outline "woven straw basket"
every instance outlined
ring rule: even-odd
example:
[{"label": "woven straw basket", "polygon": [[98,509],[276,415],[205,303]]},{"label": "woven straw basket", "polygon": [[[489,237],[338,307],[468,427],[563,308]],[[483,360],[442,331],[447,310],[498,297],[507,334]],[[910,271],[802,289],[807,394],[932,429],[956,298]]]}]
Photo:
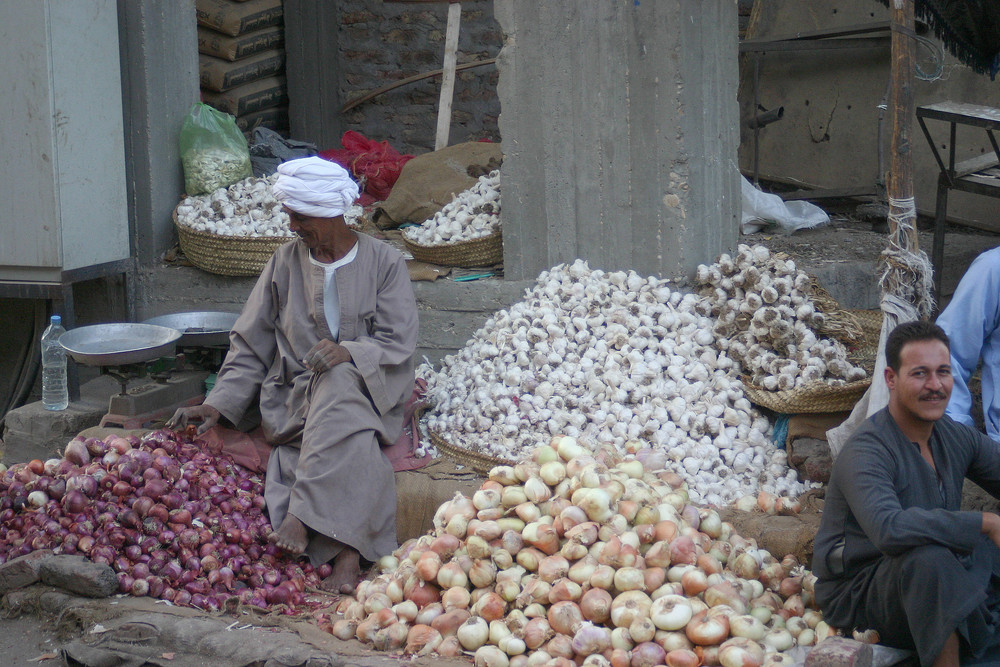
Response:
[{"label": "woven straw basket", "polygon": [[504,465],[513,465],[512,461],[502,459],[471,451],[457,447],[447,442],[442,435],[432,430],[429,430],[430,439],[438,450],[450,458],[482,475],[487,475],[493,467]]},{"label": "woven straw basket", "polygon": [[[779,413],[789,414],[838,412],[851,410],[870,385],[871,378],[841,385],[833,385],[821,381],[812,383],[799,388],[781,391],[769,391],[750,383],[748,378],[743,377],[744,391],[751,402]],[[882,314],[880,310],[845,310],[838,307],[824,311],[829,329],[826,334],[841,341],[848,349],[848,358],[850,362],[863,368],[871,375],[877,355],[882,323]]]},{"label": "woven straw basket", "polygon": [[181,249],[189,261],[197,267],[211,273],[229,276],[258,276],[265,265],[276,250],[295,237],[249,237],[225,236],[194,230],[184,225],[177,223],[175,214],[174,220],[178,235]]},{"label": "woven straw basket", "polygon": [[821,380],[795,389],[780,391],[768,391],[749,383],[748,379],[744,378],[744,392],[750,401],[775,412],[788,414],[840,412],[851,410],[870,385],[870,379],[834,386]]},{"label": "woven straw basket", "polygon": [[503,262],[503,253],[502,232],[498,229],[489,236],[442,246],[428,246],[417,244],[409,240],[404,235],[403,240],[406,247],[416,260],[438,265],[468,268],[492,266]]}]

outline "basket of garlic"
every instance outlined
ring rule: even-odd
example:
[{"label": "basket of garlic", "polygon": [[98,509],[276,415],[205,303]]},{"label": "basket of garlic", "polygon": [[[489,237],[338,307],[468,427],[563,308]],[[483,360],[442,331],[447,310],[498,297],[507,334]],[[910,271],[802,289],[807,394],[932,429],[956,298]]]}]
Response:
[{"label": "basket of garlic", "polygon": [[403,239],[405,246],[415,259],[434,264],[469,268],[492,266],[503,262],[503,249],[499,215],[500,208],[499,169],[480,177],[474,186],[461,193],[432,217],[419,226],[410,227],[404,230]]},{"label": "basket of garlic", "polygon": [[[815,297],[825,295],[825,290],[817,290],[814,279],[800,270],[783,254],[772,255],[764,246],[740,246],[735,256],[722,255],[715,264],[698,266],[696,281],[712,315],[716,317],[715,334],[727,338],[729,354],[742,365],[744,393],[754,403],[780,413],[824,413],[851,410],[871,383],[865,368],[853,362],[845,345],[835,336],[825,337],[822,332],[831,330],[831,319],[849,316],[827,295],[827,313],[821,309]],[[850,327],[842,327],[856,345],[869,333],[859,322]]]},{"label": "basket of garlic", "polygon": [[448,442],[443,435],[428,428],[428,433],[432,443],[439,451],[460,464],[469,468],[477,473],[485,475],[494,467],[502,465],[514,465],[513,461],[480,453],[456,446]]},{"label": "basket of garlic", "polygon": [[181,249],[192,264],[208,272],[228,276],[257,276],[277,248],[295,237],[288,227],[288,219],[272,191],[275,175],[265,178],[250,177],[206,195],[188,197],[182,200],[172,214],[178,234]]}]

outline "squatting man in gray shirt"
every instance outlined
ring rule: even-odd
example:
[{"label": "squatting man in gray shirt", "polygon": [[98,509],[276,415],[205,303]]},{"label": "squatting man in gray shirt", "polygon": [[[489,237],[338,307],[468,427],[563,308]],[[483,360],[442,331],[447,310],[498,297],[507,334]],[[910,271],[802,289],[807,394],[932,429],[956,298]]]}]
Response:
[{"label": "squatting man in gray shirt", "polygon": [[991,512],[961,511],[963,481],[967,476],[995,497],[1000,497],[1000,445],[976,430],[944,415],[953,384],[948,337],[941,328],[931,322],[910,322],[896,326],[887,339],[885,377],[890,396],[888,406],[865,421],[846,444],[836,460],[827,492],[821,524],[815,542],[813,568],[818,578],[815,595],[829,624],[843,629],[876,629],[883,644],[916,651],[921,665],[958,665],[961,660],[1000,656],[1000,516]]}]

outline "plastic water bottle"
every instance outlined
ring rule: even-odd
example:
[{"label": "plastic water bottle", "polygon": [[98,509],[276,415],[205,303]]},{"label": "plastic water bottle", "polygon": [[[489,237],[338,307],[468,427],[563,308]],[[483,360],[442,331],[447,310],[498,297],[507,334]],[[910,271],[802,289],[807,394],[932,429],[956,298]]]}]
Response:
[{"label": "plastic water bottle", "polygon": [[66,352],[59,342],[59,337],[66,332],[61,323],[61,315],[52,315],[50,324],[44,332],[41,338],[42,368],[42,401],[45,409],[56,411],[65,410],[68,405],[67,364]]}]

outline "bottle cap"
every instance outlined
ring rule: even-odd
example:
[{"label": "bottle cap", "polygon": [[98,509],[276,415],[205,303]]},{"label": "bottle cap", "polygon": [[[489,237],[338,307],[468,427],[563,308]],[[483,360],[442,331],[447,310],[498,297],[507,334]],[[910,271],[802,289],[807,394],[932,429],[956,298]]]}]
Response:
[{"label": "bottle cap", "polygon": [[52,315],[51,318],[51,324],[60,325],[61,325],[61,316],[59,315]]}]

